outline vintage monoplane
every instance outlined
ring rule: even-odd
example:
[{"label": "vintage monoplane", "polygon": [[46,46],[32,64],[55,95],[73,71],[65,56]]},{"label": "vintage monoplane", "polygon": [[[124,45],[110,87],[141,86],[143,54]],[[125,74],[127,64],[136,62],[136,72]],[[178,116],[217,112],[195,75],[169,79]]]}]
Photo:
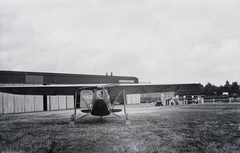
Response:
[{"label": "vintage monoplane", "polygon": [[[124,107],[124,113],[126,116],[126,121],[128,120],[128,116],[126,112],[126,94],[154,93],[155,92],[177,92],[181,91],[186,92],[198,90],[200,84],[161,84],[163,85],[157,84],[78,84],[76,85],[42,85],[20,86],[8,86],[0,87],[0,92],[15,94],[28,95],[74,95],[74,112],[73,116],[72,121],[76,121],[77,119],[82,118],[89,115],[98,116],[103,117],[101,116],[106,116],[111,114],[120,117],[122,117],[114,113],[122,111],[122,109],[113,109],[118,99],[121,94],[123,95],[124,103],[123,101]],[[92,91],[93,95],[91,104],[87,104],[87,109],[82,109],[81,112],[86,113],[78,118],[76,117],[77,101],[77,96],[80,95],[82,90],[88,90]],[[111,104],[110,100],[110,96],[116,98]]]}]

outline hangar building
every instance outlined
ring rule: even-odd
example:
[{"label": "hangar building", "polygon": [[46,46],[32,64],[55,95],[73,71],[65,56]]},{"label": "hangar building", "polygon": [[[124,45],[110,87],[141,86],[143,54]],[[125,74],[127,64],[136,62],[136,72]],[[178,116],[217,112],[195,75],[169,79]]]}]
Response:
[{"label": "hangar building", "polygon": [[[11,71],[0,71],[0,86],[13,86],[36,85],[72,84],[101,84],[110,83],[138,83],[138,78],[129,76],[113,76],[112,73],[109,75],[93,75],[79,74],[57,73],[51,73],[33,72]],[[21,95],[2,93],[0,91],[0,114],[18,113],[29,112],[42,111],[57,110],[66,109],[70,109],[74,108],[74,96],[64,95],[51,96],[33,95]],[[161,99],[164,105],[167,105],[166,100],[170,98],[175,96],[176,93],[172,92],[166,92],[164,93],[158,93],[136,94],[127,94],[127,104],[133,104],[143,102],[149,102],[149,101]],[[85,92],[81,94],[87,102],[91,102],[92,96],[90,92]],[[85,104],[79,96],[77,102],[77,107],[85,107]]]},{"label": "hangar building", "polygon": [[[134,77],[122,76],[113,76],[112,73],[109,75],[95,75],[77,74],[55,73],[30,72],[15,71],[0,71],[0,86],[11,86],[38,85],[61,84],[88,84],[121,83],[138,83],[138,78]],[[43,96],[39,95],[35,96],[31,95],[19,95],[3,93],[0,92],[0,114],[17,113],[39,111],[55,110],[64,109],[70,109],[74,107],[74,96]],[[80,107],[80,101],[77,107]],[[90,95],[85,95],[86,98]]]}]

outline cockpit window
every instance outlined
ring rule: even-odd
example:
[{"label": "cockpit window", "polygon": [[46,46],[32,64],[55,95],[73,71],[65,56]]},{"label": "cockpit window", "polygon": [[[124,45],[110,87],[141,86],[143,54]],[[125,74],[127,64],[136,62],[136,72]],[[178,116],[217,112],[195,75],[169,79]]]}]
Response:
[{"label": "cockpit window", "polygon": [[103,97],[103,91],[100,91],[99,96],[102,97]]}]

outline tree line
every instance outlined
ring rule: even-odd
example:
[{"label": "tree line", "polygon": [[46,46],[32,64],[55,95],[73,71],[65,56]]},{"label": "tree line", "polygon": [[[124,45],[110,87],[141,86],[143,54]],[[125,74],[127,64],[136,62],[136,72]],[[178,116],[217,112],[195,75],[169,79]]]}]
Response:
[{"label": "tree line", "polygon": [[225,85],[216,86],[210,83],[208,83],[204,86],[205,85],[200,84],[200,91],[199,91],[201,95],[212,96],[222,96],[224,92],[227,92],[229,96],[234,96],[232,97],[240,96],[240,92],[238,83],[233,81],[231,85],[228,80],[227,80],[225,84]]}]

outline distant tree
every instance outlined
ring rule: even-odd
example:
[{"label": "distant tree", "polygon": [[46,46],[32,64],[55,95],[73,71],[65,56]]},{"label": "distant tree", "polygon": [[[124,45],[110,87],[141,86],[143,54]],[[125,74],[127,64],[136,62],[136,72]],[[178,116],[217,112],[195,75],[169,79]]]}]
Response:
[{"label": "distant tree", "polygon": [[230,84],[228,80],[226,80],[225,87],[230,87]]},{"label": "distant tree", "polygon": [[218,92],[217,93],[218,95],[222,95],[222,94],[224,91],[224,86],[220,85],[218,88]]},{"label": "distant tree", "polygon": [[234,92],[239,92],[239,86],[237,82],[232,82],[231,86],[231,90]]},{"label": "distant tree", "polygon": [[[200,89],[199,93],[203,95],[210,96],[221,96],[223,92],[228,92],[230,96],[236,96],[236,95],[240,96],[239,86],[237,82],[232,82],[232,84],[230,84],[228,80],[227,80],[223,86],[222,85],[218,86],[216,86],[214,85],[209,82],[204,86],[200,84],[198,85],[200,85]],[[235,93],[237,94],[235,94],[233,95],[233,93]]]},{"label": "distant tree", "polygon": [[214,86],[210,83],[209,82],[205,85],[204,90],[205,94],[208,96],[212,96],[214,93]]},{"label": "distant tree", "polygon": [[237,95],[240,94],[239,87],[239,86],[237,82],[232,82],[231,87],[230,85],[232,95],[234,93],[236,93]]},{"label": "distant tree", "polygon": [[230,84],[228,80],[227,80],[224,86],[224,92],[229,92],[230,94],[231,91]]}]

